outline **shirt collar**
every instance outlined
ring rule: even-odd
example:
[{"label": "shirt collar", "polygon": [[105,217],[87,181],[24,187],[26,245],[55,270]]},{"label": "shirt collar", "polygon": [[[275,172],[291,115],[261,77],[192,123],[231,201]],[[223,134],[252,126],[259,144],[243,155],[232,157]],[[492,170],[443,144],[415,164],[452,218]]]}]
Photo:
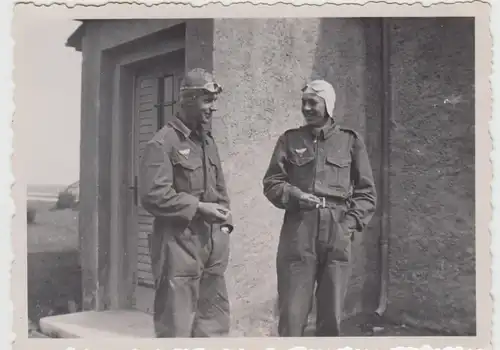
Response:
[{"label": "shirt collar", "polygon": [[[192,130],[182,121],[178,115],[177,116],[173,121],[169,122],[169,126],[170,125],[175,129],[181,133],[185,138],[189,138],[192,135],[197,135],[198,133]],[[211,131],[206,129],[205,134],[211,137]]]},{"label": "shirt collar", "polygon": [[338,126],[333,119],[329,118],[326,124],[320,128],[311,128],[311,131],[314,136],[322,137],[320,138],[325,139],[329,138],[333,133],[334,133],[338,130]]},{"label": "shirt collar", "polygon": [[181,133],[186,138],[187,138],[191,135],[192,131],[191,129],[187,127],[181,119],[177,116],[177,118],[170,122],[169,123],[172,127]]}]

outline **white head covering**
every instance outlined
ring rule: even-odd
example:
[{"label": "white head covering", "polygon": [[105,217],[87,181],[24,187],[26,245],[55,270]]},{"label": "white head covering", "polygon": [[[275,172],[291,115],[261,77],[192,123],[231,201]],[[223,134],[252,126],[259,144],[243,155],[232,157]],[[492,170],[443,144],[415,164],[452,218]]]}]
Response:
[{"label": "white head covering", "polygon": [[335,90],[331,84],[323,80],[314,80],[306,85],[302,90],[303,93],[310,93],[315,94],[320,97],[325,101],[326,109],[327,113],[329,117],[333,118],[333,113],[335,105],[336,97]]}]

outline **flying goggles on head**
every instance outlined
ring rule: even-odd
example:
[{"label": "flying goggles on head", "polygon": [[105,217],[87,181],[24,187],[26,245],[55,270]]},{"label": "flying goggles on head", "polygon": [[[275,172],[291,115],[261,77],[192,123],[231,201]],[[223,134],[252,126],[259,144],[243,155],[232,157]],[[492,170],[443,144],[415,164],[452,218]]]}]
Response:
[{"label": "flying goggles on head", "polygon": [[322,98],[325,102],[327,113],[330,117],[333,117],[333,113],[335,105],[336,97],[335,91],[332,85],[327,82],[323,80],[314,80],[304,86],[301,90],[303,94],[309,93],[314,94]]},{"label": "flying goggles on head", "polygon": [[222,92],[222,86],[214,81],[213,75],[209,73],[203,69],[195,68],[187,73],[185,77],[182,82],[180,89],[181,91],[196,90],[203,90],[212,93],[218,94]]},{"label": "flying goggles on head", "polygon": [[203,90],[207,91],[211,93],[219,94],[223,91],[222,86],[214,82],[209,82],[202,85],[184,86],[179,90],[183,91],[198,90]]}]

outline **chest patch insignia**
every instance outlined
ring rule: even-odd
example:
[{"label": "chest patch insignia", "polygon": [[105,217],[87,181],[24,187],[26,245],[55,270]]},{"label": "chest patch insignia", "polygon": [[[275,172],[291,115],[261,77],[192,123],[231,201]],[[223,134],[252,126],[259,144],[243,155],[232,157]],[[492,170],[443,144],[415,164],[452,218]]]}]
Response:
[{"label": "chest patch insignia", "polygon": [[190,153],[190,149],[189,148],[187,149],[180,150],[177,152],[186,158],[186,159],[188,158]]},{"label": "chest patch insignia", "polygon": [[295,150],[298,155],[301,156],[303,155],[306,150],[306,148],[299,148],[301,149],[297,149]]}]

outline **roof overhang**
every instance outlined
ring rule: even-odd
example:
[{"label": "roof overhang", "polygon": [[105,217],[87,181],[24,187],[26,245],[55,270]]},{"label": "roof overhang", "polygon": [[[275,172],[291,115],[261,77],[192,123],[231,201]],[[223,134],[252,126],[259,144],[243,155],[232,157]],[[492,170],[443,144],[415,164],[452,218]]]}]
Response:
[{"label": "roof overhang", "polygon": [[75,20],[81,22],[81,23],[77,28],[68,38],[65,44],[66,47],[71,47],[80,52],[82,51],[82,40],[85,33],[86,22],[88,21],[84,20]]}]

